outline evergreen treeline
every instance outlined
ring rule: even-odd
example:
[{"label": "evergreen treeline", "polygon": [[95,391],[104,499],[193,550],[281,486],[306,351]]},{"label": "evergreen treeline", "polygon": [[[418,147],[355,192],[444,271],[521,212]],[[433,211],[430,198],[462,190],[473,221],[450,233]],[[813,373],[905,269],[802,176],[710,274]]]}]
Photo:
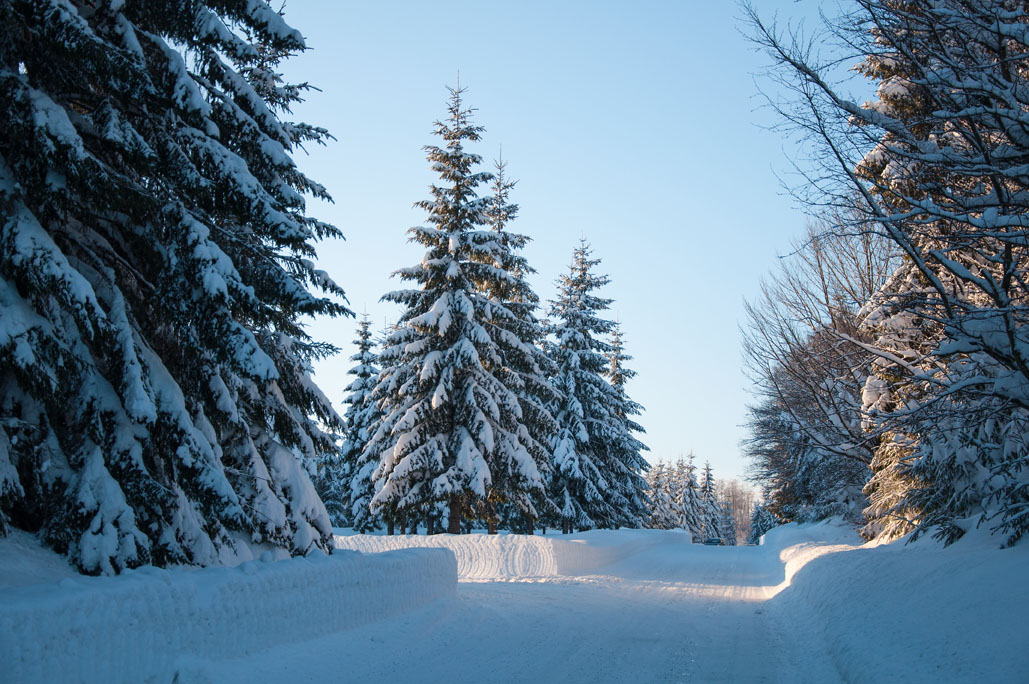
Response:
[{"label": "evergreen treeline", "polygon": [[[1029,13],[1023,3],[1000,0],[855,0],[849,13],[828,24],[824,42],[802,44],[748,7],[757,43],[768,49],[779,67],[778,77],[797,91],[796,108],[780,107],[785,123],[800,132],[817,166],[802,189],[822,218],[811,237],[751,307],[746,343],[760,399],[751,409],[751,437],[747,443],[758,480],[765,484],[769,512],[781,521],[843,512],[865,522],[868,536],[929,532],[949,543],[973,526],[985,525],[1013,545],[1029,530],[1029,257],[1025,231],[1029,215],[1029,135]],[[832,56],[813,54],[811,44],[834,45],[848,56],[856,48],[866,55],[856,70],[877,87],[875,99],[863,104],[834,85]]]},{"label": "evergreen treeline", "polygon": [[697,470],[692,452],[687,458],[680,458],[673,462],[660,461],[649,470],[646,476],[650,501],[648,527],[656,529],[681,529],[689,532],[694,542],[699,543],[709,539],[720,539],[724,545],[737,545],[739,524],[736,515],[741,515],[746,521],[750,516],[748,509],[752,503],[749,497],[739,496],[742,492],[719,491],[710,464],[706,463],[698,479]]}]

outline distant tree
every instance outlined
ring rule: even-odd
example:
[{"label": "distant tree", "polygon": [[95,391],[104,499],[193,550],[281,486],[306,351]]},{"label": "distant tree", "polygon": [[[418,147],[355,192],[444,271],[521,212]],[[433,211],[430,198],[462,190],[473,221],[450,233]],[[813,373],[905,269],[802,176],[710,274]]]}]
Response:
[{"label": "distant tree", "polygon": [[718,514],[716,520],[717,536],[722,540],[724,545],[728,545],[733,546],[737,544],[737,527],[730,503],[726,501],[722,501],[717,504]]},{"label": "distant tree", "polygon": [[680,527],[688,531],[694,540],[702,540],[704,533],[704,507],[699,484],[696,477],[696,469],[694,463],[695,456],[691,450],[686,460],[679,458],[676,463],[676,479],[680,482],[678,506],[681,513]]},{"label": "distant tree", "polygon": [[720,519],[721,513],[716,494],[716,483],[710,463],[706,460],[700,483],[701,516],[703,525],[703,537],[718,537],[720,533]]},{"label": "distant tree", "polygon": [[755,544],[759,543],[762,536],[768,531],[781,524],[778,518],[773,514],[762,504],[754,507],[750,521],[749,529],[749,533],[746,540],[748,544]]},{"label": "distant tree", "polygon": [[367,314],[358,324],[357,338],[353,341],[358,350],[349,359],[356,364],[347,373],[355,378],[344,390],[347,394],[344,402],[347,407],[345,414],[346,438],[341,449],[338,473],[330,481],[332,485],[323,497],[331,514],[336,505],[342,508],[341,516],[347,524],[362,532],[369,531],[375,524],[369,508],[371,497],[375,494],[371,476],[376,464],[362,457],[366,446],[378,424],[379,416],[378,408],[371,396],[378,378],[377,359]]},{"label": "distant tree", "polygon": [[428,213],[429,226],[410,229],[411,239],[427,248],[421,263],[397,272],[402,279],[418,283],[419,288],[391,292],[383,298],[405,306],[395,331],[389,336],[380,355],[382,370],[375,394],[385,415],[370,443],[381,459],[374,477],[381,484],[370,505],[390,522],[430,515],[439,503],[448,505],[448,532],[460,534],[462,515],[470,515],[482,501],[491,504],[496,496],[513,502],[532,516],[536,513],[532,502],[542,488],[540,453],[523,421],[522,402],[510,386],[512,375],[504,360],[532,358],[525,342],[511,332],[519,318],[490,292],[516,290],[520,279],[505,268],[510,253],[488,224],[489,198],[478,198],[475,188],[493,179],[490,173],[473,171],[482,158],[463,149],[465,142],[477,142],[483,129],[470,123],[471,110],[462,107],[462,89],[451,90],[448,119],[434,126],[445,146],[426,146],[427,157],[443,183],[431,187],[432,198],[416,204]]},{"label": "distant tree", "polygon": [[733,520],[733,526],[736,531],[736,542],[744,541],[749,534],[749,527],[756,496],[755,491],[738,480],[720,480],[716,487],[716,496],[731,513]]},{"label": "distant tree", "polygon": [[306,49],[302,36],[263,1],[69,2],[0,2],[0,350],[0,535],[11,525],[35,532],[85,572],[106,574],[145,564],[214,564],[249,555],[246,544],[269,545],[296,554],[332,546],[330,520],[310,481],[318,457],[334,449],[341,420],[311,379],[312,362],[334,350],[310,338],[303,325],[306,316],[348,314],[340,288],[312,263],[315,241],[340,232],[306,214],[305,195],[328,199],[326,190],[300,173],[290,156],[300,145],[325,139],[324,129],[282,120],[307,86],[284,84],[274,69],[284,57]]},{"label": "distant tree", "polygon": [[[683,508],[684,496],[684,488],[688,486],[687,481],[682,477],[682,473],[679,467],[679,463],[670,461],[666,464],[663,464],[667,473],[667,495],[670,500],[670,505],[675,521],[674,528],[684,528],[684,520],[685,516]],[[644,477],[649,482],[650,469]],[[650,495],[650,489],[648,489],[648,498]],[[652,471],[654,466],[650,466]]]},{"label": "distant tree", "polygon": [[349,465],[343,460],[341,450],[337,444],[337,448],[319,455],[316,464],[316,471],[313,480],[316,492],[324,504],[333,527],[346,527],[352,524],[348,503],[349,497],[350,473]]},{"label": "distant tree", "polygon": [[680,526],[674,498],[671,494],[672,482],[674,475],[666,466],[664,461],[660,461],[650,469],[645,478],[648,486],[649,512],[648,527],[655,529],[674,529]]}]

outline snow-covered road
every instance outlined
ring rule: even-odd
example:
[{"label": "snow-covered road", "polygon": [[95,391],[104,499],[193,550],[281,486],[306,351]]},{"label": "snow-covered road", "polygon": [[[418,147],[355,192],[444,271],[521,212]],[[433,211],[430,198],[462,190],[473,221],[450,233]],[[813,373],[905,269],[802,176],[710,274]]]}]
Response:
[{"label": "snow-covered road", "polygon": [[219,662],[194,663],[181,669],[178,682],[606,682],[642,684],[649,682],[767,682],[828,684],[842,680],[827,656],[812,648],[811,638],[766,601],[785,583],[784,564],[773,550],[762,547],[704,547],[684,543],[681,537],[657,534],[647,543],[636,543],[629,554],[586,575],[461,580],[456,597],[362,628]]},{"label": "snow-covered road", "polygon": [[727,548],[691,545],[681,532],[653,530],[594,531],[579,535],[337,536],[338,553],[285,560],[254,560],[232,568],[143,568],[114,577],[82,577],[28,533],[14,532],[0,540],[0,682],[15,684],[257,683],[560,682],[653,682],[827,684],[951,684],[1023,682],[1028,671],[1029,543],[1000,551],[998,539],[975,529],[948,549],[926,538],[912,544],[861,545],[852,526],[831,522],[775,527],[760,547]]}]

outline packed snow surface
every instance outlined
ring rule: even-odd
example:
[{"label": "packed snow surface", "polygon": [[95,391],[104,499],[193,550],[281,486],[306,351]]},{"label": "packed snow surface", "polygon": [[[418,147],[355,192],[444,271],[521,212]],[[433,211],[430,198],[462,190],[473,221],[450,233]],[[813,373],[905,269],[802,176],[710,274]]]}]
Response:
[{"label": "packed snow surface", "polygon": [[[818,684],[1004,682],[1026,681],[1029,592],[1025,582],[1029,545],[999,551],[996,540],[972,533],[946,550],[929,540],[907,545],[862,545],[851,528],[836,524],[789,525],[770,531],[759,547],[709,547],[690,544],[687,535],[668,531],[626,530],[528,537],[517,535],[407,536],[337,535],[337,546],[363,551],[334,558],[247,565],[243,569],[133,573],[127,578],[72,581],[102,583],[78,597],[94,596],[96,611],[54,612],[45,596],[56,593],[68,606],[73,587],[45,584],[0,592],[0,615],[7,616],[6,600],[12,596],[24,607],[16,622],[0,622],[3,664],[15,656],[54,663],[65,672],[84,671],[61,651],[87,652],[76,642],[93,622],[114,633],[130,611],[104,598],[108,591],[128,596],[158,578],[172,589],[187,576],[233,576],[234,605],[269,603],[258,620],[226,611],[162,617],[159,639],[138,621],[105,649],[120,668],[139,659],[155,661],[153,682],[205,683],[280,682],[661,682]],[[350,588],[337,597],[316,570],[341,561]],[[109,665],[105,671],[80,674],[83,681],[132,681]],[[180,595],[167,590],[147,596],[161,610],[171,610]],[[425,582],[418,567],[429,573],[445,558],[451,563],[435,584]],[[208,588],[182,602],[194,607],[219,593]],[[405,595],[380,613],[374,598],[399,593]],[[28,631],[17,648],[8,649],[7,638],[15,629]],[[11,681],[49,681],[28,668]],[[276,597],[284,591],[294,597],[322,597],[320,602]],[[30,604],[50,613],[38,619],[28,614]],[[205,642],[179,634],[203,633]],[[207,579],[196,587],[220,586]],[[329,614],[344,613],[335,624]],[[414,601],[411,592],[427,594]]]}]

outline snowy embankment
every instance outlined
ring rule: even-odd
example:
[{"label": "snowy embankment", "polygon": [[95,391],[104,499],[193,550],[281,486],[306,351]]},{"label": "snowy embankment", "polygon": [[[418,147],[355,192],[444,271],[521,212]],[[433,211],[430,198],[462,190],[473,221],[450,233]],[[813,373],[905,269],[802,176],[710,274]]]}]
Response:
[{"label": "snowy embankment", "polygon": [[397,535],[391,536],[348,534],[336,534],[336,548],[372,553],[408,548],[444,548],[453,552],[457,560],[458,576],[464,580],[485,580],[584,575],[660,544],[690,544],[689,535],[679,531],[639,530],[599,530],[577,535],[543,536],[470,534],[466,535]]},{"label": "snowy embankment", "polygon": [[455,594],[457,579],[453,554],[426,548],[369,556],[346,552],[273,562],[250,561],[234,568],[160,570],[152,568],[129,571],[118,577],[66,577],[55,582],[56,568],[39,583],[0,588],[0,659],[3,682],[113,682],[172,681],[180,667],[191,668],[191,663],[246,655],[277,645],[309,640],[399,614]]},{"label": "snowy embankment", "polygon": [[826,653],[844,682],[878,684],[922,682],[1025,682],[1029,666],[1027,615],[1029,611],[1029,542],[1001,551],[999,538],[973,531],[947,549],[928,538],[913,543],[867,544],[859,547],[812,542],[813,535],[831,531],[832,525],[789,525],[770,531],[765,537],[764,548],[777,554],[784,564],[786,579],[768,606],[797,629],[796,637],[806,639],[810,649]]}]

